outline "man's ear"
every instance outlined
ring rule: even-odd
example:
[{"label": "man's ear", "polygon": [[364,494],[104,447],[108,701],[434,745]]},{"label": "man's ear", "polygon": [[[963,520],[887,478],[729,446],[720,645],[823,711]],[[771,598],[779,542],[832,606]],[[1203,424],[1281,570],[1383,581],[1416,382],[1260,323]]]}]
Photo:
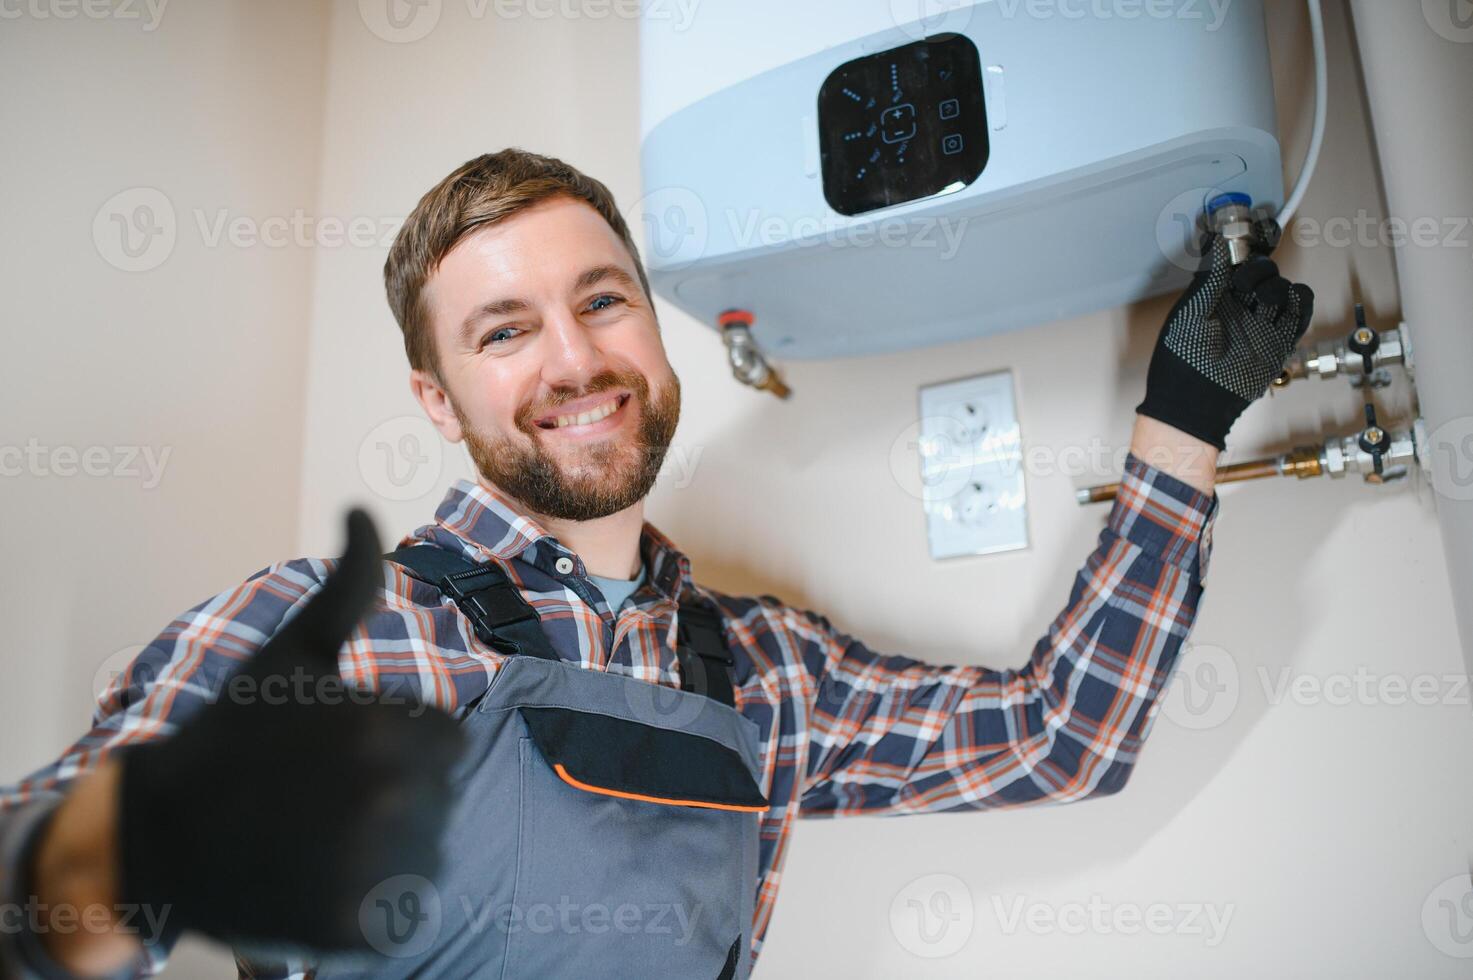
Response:
[{"label": "man's ear", "polygon": [[463,431],[447,392],[429,373],[419,369],[412,369],[410,375],[410,386],[412,392],[423,408],[431,422],[447,441],[454,443],[461,441],[463,437]]}]

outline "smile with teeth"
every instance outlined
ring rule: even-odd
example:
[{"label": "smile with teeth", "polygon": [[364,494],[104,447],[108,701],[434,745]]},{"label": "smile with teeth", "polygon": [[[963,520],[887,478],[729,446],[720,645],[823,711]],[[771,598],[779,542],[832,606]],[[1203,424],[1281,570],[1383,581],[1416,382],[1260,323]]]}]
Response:
[{"label": "smile with teeth", "polygon": [[617,395],[604,403],[582,413],[558,416],[554,419],[538,423],[541,427],[550,429],[585,426],[598,422],[611,415],[622,407],[628,395]]}]

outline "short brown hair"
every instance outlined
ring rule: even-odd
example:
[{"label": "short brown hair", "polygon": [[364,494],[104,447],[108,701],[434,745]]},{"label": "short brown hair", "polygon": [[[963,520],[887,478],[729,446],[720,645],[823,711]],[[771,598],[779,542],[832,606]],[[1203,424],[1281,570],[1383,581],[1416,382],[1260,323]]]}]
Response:
[{"label": "short brown hair", "polygon": [[633,238],[606,185],[560,160],[511,147],[472,159],[456,169],[421,198],[397,234],[383,268],[388,302],[403,334],[406,353],[411,367],[426,371],[443,386],[431,324],[422,298],[424,286],[445,256],[465,236],[477,227],[493,225],[548,198],[563,195],[589,203],[608,223],[630,252],[647,300],[651,299],[648,280]]}]

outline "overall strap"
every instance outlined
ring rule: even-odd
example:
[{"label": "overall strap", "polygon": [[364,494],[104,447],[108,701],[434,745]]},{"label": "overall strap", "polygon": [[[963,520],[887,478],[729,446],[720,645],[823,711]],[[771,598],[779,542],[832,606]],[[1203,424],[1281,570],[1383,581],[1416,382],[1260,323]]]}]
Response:
[{"label": "overall strap", "polygon": [[[421,544],[400,549],[384,556],[405,569],[410,576],[432,586],[453,599],[472,624],[478,639],[504,654],[534,656],[555,661],[561,659],[548,642],[537,613],[497,564],[479,563],[436,545]],[[679,603],[676,653],[681,672],[681,690],[700,692],[730,707],[736,706],[731,675],[735,662],[726,645],[720,613],[702,599],[686,598]]]},{"label": "overall strap", "polygon": [[386,555],[386,559],[402,566],[412,577],[435,587],[453,600],[470,621],[478,638],[503,654],[532,656],[556,661],[561,659],[552,648],[541,627],[539,616],[499,566],[492,563],[479,563],[438,546],[421,544],[400,549]]},{"label": "overall strap", "polygon": [[702,600],[686,598],[679,603],[676,653],[681,672],[681,689],[705,694],[715,700],[730,707],[735,707],[732,674],[735,662],[725,642],[720,613]]}]

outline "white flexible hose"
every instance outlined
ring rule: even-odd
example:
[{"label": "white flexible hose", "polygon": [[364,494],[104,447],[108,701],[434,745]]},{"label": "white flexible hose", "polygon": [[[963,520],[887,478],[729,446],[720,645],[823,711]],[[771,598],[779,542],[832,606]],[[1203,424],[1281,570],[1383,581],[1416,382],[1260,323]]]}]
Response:
[{"label": "white flexible hose", "polygon": [[1328,76],[1325,34],[1320,0],[1308,0],[1308,4],[1315,63],[1315,113],[1311,143],[1294,189],[1277,218],[1278,224],[1287,231],[1290,222],[1302,203],[1310,181],[1316,168],[1322,147],[1326,125],[1328,94]]}]

